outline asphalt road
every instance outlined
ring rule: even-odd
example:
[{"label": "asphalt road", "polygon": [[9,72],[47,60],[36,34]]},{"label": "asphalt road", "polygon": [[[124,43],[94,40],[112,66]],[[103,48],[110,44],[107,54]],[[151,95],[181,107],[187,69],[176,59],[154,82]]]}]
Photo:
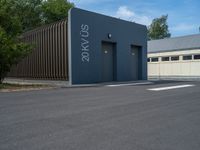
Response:
[{"label": "asphalt road", "polygon": [[[165,82],[148,85],[108,87],[72,88],[67,88],[46,90],[23,92],[0,93],[0,150],[200,150],[200,82],[175,82],[169,83]],[[182,85],[184,84],[194,84],[196,86],[177,89],[158,91],[149,91],[148,88],[162,87],[176,85]]]}]

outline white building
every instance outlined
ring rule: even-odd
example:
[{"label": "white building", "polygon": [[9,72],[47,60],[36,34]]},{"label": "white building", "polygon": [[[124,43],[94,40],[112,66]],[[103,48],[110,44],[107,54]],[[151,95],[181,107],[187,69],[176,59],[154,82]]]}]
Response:
[{"label": "white building", "polygon": [[200,79],[200,34],[196,34],[198,35],[192,35],[180,37],[171,38],[158,40],[153,40],[148,42],[148,76],[151,80],[151,78],[168,79]]}]

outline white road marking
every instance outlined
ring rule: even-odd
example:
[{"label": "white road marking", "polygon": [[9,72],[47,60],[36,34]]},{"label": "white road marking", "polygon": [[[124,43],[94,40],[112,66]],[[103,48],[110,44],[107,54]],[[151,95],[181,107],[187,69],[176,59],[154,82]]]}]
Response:
[{"label": "white road marking", "polygon": [[132,83],[122,84],[118,84],[106,85],[106,86],[110,87],[114,87],[125,86],[138,85],[143,85],[152,84],[152,82],[142,82],[140,83]]},{"label": "white road marking", "polygon": [[192,87],[196,85],[190,84],[185,84],[187,85],[183,85],[171,86],[167,87],[153,88],[147,90],[153,91],[157,91],[168,90],[180,88]]}]

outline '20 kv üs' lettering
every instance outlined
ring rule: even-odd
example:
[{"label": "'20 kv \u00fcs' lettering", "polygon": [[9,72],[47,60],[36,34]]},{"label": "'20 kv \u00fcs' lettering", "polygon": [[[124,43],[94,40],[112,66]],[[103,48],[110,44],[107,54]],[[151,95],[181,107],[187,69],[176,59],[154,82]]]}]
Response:
[{"label": "'20 kv \u00fcs' lettering", "polygon": [[90,55],[89,50],[90,52],[89,47],[89,26],[84,24],[82,24],[81,27],[80,36],[81,34],[81,56],[82,62],[89,62],[90,60]]}]

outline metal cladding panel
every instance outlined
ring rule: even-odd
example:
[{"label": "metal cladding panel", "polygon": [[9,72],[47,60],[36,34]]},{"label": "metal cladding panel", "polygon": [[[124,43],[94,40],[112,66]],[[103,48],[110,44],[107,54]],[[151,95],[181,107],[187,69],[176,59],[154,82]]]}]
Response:
[{"label": "metal cladding panel", "polygon": [[17,77],[29,79],[38,79],[61,80],[68,80],[68,58],[67,53],[68,55],[67,48],[67,22],[66,20],[62,20],[62,21],[54,23],[49,25],[43,26],[31,31],[27,32],[23,34],[23,41],[32,44],[34,48],[33,47],[32,53],[16,65],[13,66],[9,74],[7,75],[10,77]]},{"label": "metal cladding panel", "polygon": [[[102,82],[102,65],[101,46],[102,42],[110,42],[116,44],[116,81],[130,81],[131,79],[130,61],[131,57],[131,46],[140,46],[141,48],[140,53],[141,57],[139,65],[140,70],[139,79],[146,80],[147,78],[147,31],[146,26],[140,25],[135,23],[122,20],[79,9],[73,7],[69,12],[68,28],[69,46],[69,77],[71,84],[76,84],[95,83]],[[111,38],[107,37],[110,33]]]}]

